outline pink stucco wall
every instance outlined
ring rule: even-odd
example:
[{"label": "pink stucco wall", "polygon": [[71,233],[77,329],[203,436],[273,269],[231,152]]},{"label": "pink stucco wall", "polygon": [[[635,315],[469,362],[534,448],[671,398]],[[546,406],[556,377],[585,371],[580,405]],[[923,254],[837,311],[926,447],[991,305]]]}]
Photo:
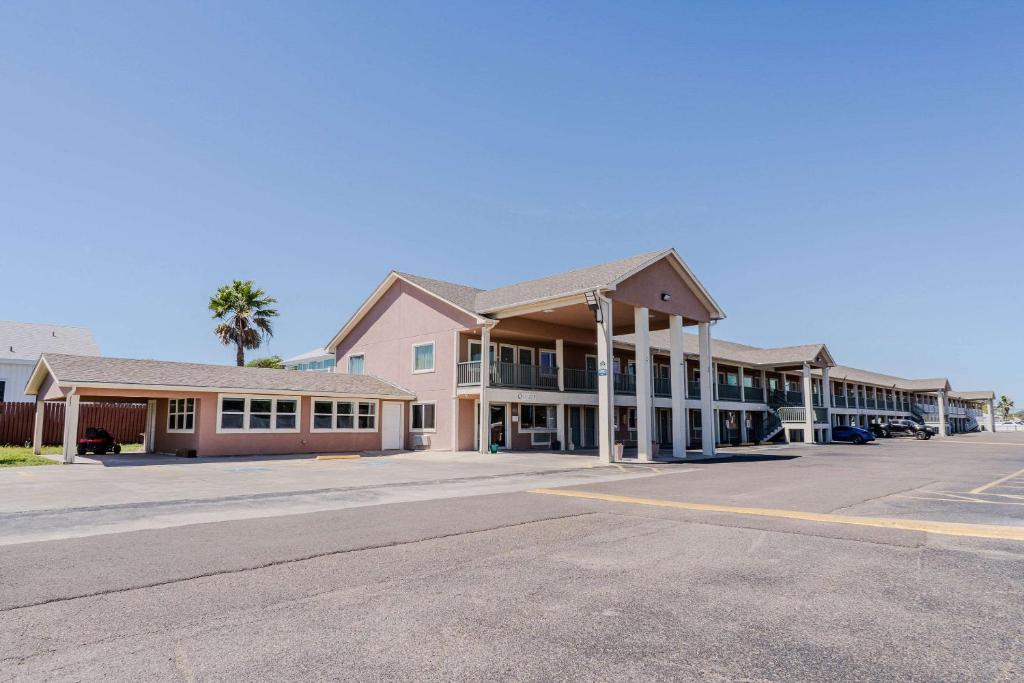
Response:
[{"label": "pink stucco wall", "polygon": [[[455,336],[457,331],[473,327],[476,319],[400,280],[395,282],[367,314],[343,340],[336,349],[337,372],[347,372],[349,355],[364,354],[364,372],[393,382],[413,392],[417,401],[433,401],[435,405],[435,430],[430,436],[432,449],[449,449],[453,446],[451,431],[455,381]],[[412,367],[413,344],[434,342],[434,372],[414,373]],[[406,410],[405,420],[410,419]]]},{"label": "pink stucco wall", "polygon": [[[666,313],[682,316],[690,321],[705,322],[710,319],[710,314],[667,259],[662,259],[620,283],[610,295],[612,299],[635,306],[640,306]],[[671,294],[670,302],[661,301],[661,293]]]}]

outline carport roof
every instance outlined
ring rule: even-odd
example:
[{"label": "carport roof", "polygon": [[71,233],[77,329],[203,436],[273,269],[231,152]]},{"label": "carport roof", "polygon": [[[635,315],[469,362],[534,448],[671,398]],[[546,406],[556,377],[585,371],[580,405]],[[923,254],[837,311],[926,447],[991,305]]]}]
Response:
[{"label": "carport roof", "polygon": [[242,367],[165,361],[55,354],[47,353],[40,358],[26,388],[26,394],[35,396],[48,373],[58,386],[159,390],[190,390],[254,392],[293,392],[308,395],[349,396],[354,397],[412,399],[414,394],[394,384],[373,376]]}]

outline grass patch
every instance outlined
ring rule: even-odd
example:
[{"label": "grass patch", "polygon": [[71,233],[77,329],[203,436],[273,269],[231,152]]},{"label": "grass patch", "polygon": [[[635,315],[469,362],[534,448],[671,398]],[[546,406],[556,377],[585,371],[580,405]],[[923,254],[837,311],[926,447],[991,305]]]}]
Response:
[{"label": "grass patch", "polygon": [[[33,454],[31,447],[13,446],[0,446],[0,468],[7,467],[35,466],[59,464],[57,461]],[[122,449],[122,454],[129,453],[141,452],[143,448],[142,444],[123,444]],[[43,446],[43,453],[54,455],[62,454],[62,448],[58,446]]]},{"label": "grass patch", "polygon": [[[33,466],[58,464],[56,461],[40,456],[34,454],[31,447],[0,446],[0,468],[5,467]],[[61,447],[44,447],[43,451],[47,453],[56,454],[61,452]]]}]

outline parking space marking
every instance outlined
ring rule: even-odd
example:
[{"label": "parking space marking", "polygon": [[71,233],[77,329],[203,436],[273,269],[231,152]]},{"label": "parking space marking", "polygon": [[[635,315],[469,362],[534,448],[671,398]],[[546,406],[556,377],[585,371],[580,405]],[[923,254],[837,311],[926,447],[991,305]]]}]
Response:
[{"label": "parking space marking", "polygon": [[1021,476],[1024,475],[1024,468],[1011,474],[984,485],[983,485],[971,490],[970,493],[975,494],[981,493],[988,489]]},{"label": "parking space marking", "polygon": [[711,512],[790,519],[812,522],[863,526],[901,530],[916,531],[944,535],[1005,540],[1024,541],[1024,527],[941,522],[922,520],[878,518],[763,508],[752,508],[633,497],[565,489],[531,489],[529,493],[572,497],[593,500],[706,512]]},{"label": "parking space marking", "polygon": [[952,497],[941,497],[917,496],[906,494],[897,494],[893,497],[909,499],[930,501],[935,502],[961,503],[1001,505],[1024,506],[1024,502],[1016,502],[1000,500],[990,500],[966,497],[962,496]]}]

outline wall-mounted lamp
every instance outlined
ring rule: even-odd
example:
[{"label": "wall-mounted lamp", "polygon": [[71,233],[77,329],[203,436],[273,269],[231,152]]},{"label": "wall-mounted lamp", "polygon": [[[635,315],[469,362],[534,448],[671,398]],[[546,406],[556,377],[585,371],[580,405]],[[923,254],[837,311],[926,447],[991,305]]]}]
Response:
[{"label": "wall-mounted lamp", "polygon": [[586,303],[592,312],[596,323],[601,323],[603,322],[600,305],[596,291],[587,291],[585,294]]},{"label": "wall-mounted lamp", "polygon": [[671,294],[666,292],[662,292],[660,296],[661,300],[667,302],[671,300]]}]

